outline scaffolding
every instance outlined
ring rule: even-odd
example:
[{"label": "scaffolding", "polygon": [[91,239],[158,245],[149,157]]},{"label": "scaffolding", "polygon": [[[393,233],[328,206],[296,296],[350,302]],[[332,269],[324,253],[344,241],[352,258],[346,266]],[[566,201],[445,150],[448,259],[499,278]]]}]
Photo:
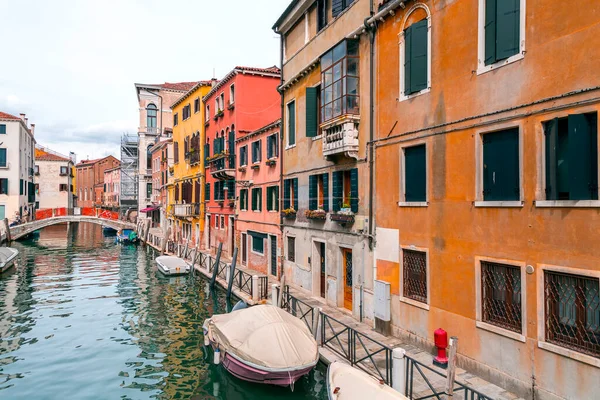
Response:
[{"label": "scaffolding", "polygon": [[139,139],[137,134],[130,134],[124,133],[121,139],[121,182],[120,205],[120,212],[122,216],[125,216],[129,210],[137,210],[138,206],[138,143]]}]

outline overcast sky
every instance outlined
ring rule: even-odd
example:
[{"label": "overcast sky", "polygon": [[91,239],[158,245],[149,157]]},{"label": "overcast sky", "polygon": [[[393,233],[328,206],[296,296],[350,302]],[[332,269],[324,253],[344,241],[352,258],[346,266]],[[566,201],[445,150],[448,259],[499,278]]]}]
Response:
[{"label": "overcast sky", "polygon": [[0,36],[3,40],[0,68],[0,110],[15,115],[25,111],[30,121],[36,124],[35,133],[38,143],[64,154],[75,151],[78,160],[112,154],[118,157],[120,138],[123,132],[136,133],[138,126],[138,108],[134,83],[154,83],[203,80],[223,76],[237,65],[267,67],[279,64],[279,39],[271,28],[290,0],[238,0],[218,1],[196,0],[70,0],[0,0]]}]

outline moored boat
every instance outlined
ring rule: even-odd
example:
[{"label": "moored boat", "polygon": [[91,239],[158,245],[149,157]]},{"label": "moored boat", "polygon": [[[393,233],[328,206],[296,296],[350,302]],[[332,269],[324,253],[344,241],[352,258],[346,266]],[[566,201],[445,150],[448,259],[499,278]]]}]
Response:
[{"label": "moored boat", "polygon": [[239,378],[251,382],[283,386],[290,386],[314,367],[319,359],[318,345],[304,322],[281,309],[271,305],[259,305],[225,314],[215,315],[204,322],[205,337],[215,350],[215,355],[220,354],[222,364],[230,373]]},{"label": "moored boat", "polygon": [[170,276],[181,275],[186,274],[190,272],[190,265],[184,260],[178,257],[172,256],[160,256],[155,259],[159,271],[166,275]]},{"label": "moored boat", "polygon": [[122,232],[117,233],[117,237],[116,241],[119,243],[126,244],[136,244],[138,241],[137,233],[132,229],[123,229]]},{"label": "moored boat", "polygon": [[0,247],[0,273],[4,272],[11,268],[16,263],[17,259],[19,253],[17,249],[9,247]]},{"label": "moored boat", "polygon": [[337,362],[333,362],[328,366],[327,381],[328,400],[366,399],[371,400],[408,400],[408,398],[376,378],[362,371],[347,364]]}]

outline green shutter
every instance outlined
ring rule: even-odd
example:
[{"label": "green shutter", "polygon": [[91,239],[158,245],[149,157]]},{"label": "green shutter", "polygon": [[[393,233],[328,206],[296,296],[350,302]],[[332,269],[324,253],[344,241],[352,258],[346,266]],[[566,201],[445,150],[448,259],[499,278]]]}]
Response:
[{"label": "green shutter", "polygon": [[333,194],[333,202],[332,207],[333,211],[340,211],[343,200],[343,171],[334,171],[332,177],[333,182],[332,186]]},{"label": "green shutter", "polygon": [[298,182],[298,178],[294,178],[292,182],[293,182],[293,186],[294,196],[293,200],[294,204],[294,209],[297,210],[299,209],[299,200]]},{"label": "green shutter", "polygon": [[257,209],[257,197],[256,192],[257,194],[257,189],[252,189],[252,193],[251,191],[252,197],[252,209],[253,211]]},{"label": "green shutter", "polygon": [[235,199],[235,181],[233,180],[229,180],[227,181],[228,195],[228,199]]},{"label": "green shutter", "polygon": [[558,128],[559,124],[558,117],[545,123],[545,143],[546,155],[545,163],[546,183],[546,187],[545,191],[547,200],[558,200],[557,163],[557,158]]},{"label": "green shutter", "polygon": [[262,209],[262,188],[259,188],[258,191],[258,197],[259,195],[258,202],[258,210],[261,211]]},{"label": "green shutter", "polygon": [[23,195],[24,193],[24,182],[22,178],[20,181],[20,195]]},{"label": "green shutter", "polygon": [[593,122],[594,128],[597,123],[594,118],[589,118],[585,114],[568,115],[568,154],[567,152],[570,200],[584,200],[597,199],[598,195],[597,186],[597,135],[595,129],[592,128],[590,122]]},{"label": "green shutter", "polygon": [[412,35],[413,27],[411,26],[404,31],[405,45],[405,50],[404,54],[405,58],[404,67],[404,94],[406,95],[411,94],[411,61]]},{"label": "green shutter", "polygon": [[275,211],[279,211],[279,186],[275,186],[274,188],[275,194]]},{"label": "green shutter", "polygon": [[485,0],[485,65],[489,65],[494,63],[497,61],[496,56],[496,0]]},{"label": "green shutter", "polygon": [[520,197],[519,156],[519,150],[518,127],[500,132],[488,133],[483,136],[484,140],[483,150],[484,172],[484,201],[518,201]]},{"label": "green shutter", "polygon": [[295,105],[295,101],[294,101],[288,104],[288,145],[294,145],[296,142],[295,128],[296,124]]},{"label": "green shutter", "polygon": [[316,137],[318,130],[318,120],[317,97],[317,87],[306,87],[306,137]]},{"label": "green shutter", "polygon": [[496,2],[496,60],[502,60],[519,53],[520,31],[520,0],[501,0]]},{"label": "green shutter", "polygon": [[267,159],[269,159],[273,157],[272,141],[269,136],[266,141],[267,143]]},{"label": "green shutter", "polygon": [[230,158],[229,156],[229,168],[234,169],[235,167],[235,153],[236,155],[235,148],[235,132],[230,130],[229,135],[229,144],[228,142]]},{"label": "green shutter", "polygon": [[428,68],[427,64],[428,56],[428,20],[424,19],[414,24],[410,27],[412,30],[411,56],[410,69],[411,67],[410,78],[411,83],[410,90],[411,93],[415,93],[427,88],[427,74]]},{"label": "green shutter", "polygon": [[206,202],[210,201],[210,183],[206,183],[205,186],[205,200]]},{"label": "green shutter", "polygon": [[405,169],[404,173],[405,187],[405,202],[426,202],[426,145],[424,145],[409,147],[404,150],[404,161]]},{"label": "green shutter", "polygon": [[272,187],[268,187],[267,190],[267,211],[269,211],[273,210],[273,206],[272,195],[273,188]]},{"label": "green shutter", "polygon": [[324,173],[323,175],[322,173],[323,183],[323,210],[327,211],[328,213],[329,209],[329,175],[328,173]]},{"label": "green shutter", "polygon": [[6,178],[0,178],[0,194],[8,194],[8,179]]},{"label": "green shutter", "polygon": [[285,179],[287,180],[284,180],[284,191],[283,208],[286,210],[290,208],[290,202],[291,186],[291,182],[289,179]]},{"label": "green shutter", "polygon": [[344,9],[344,0],[332,0],[332,17],[334,18],[338,16]]},{"label": "green shutter", "polygon": [[259,140],[257,143],[258,161],[260,162],[262,159],[262,140]]},{"label": "green shutter", "polygon": [[6,125],[4,124],[0,124],[0,134],[6,134]]},{"label": "green shutter", "polygon": [[5,167],[7,164],[7,149],[0,149],[0,166]]},{"label": "green shutter", "polygon": [[358,170],[359,169],[355,168],[350,170],[351,190],[350,196],[351,196],[350,202],[351,206],[351,212],[358,213],[359,196],[358,187]]},{"label": "green shutter", "polygon": [[309,176],[309,209],[312,210],[316,210],[318,207],[318,190],[317,185],[318,179],[316,175],[313,175]]}]

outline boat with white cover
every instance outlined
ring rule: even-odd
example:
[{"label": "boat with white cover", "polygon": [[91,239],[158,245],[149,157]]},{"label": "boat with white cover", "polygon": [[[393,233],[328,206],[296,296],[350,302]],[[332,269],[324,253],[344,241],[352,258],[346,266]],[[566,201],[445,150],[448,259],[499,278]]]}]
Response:
[{"label": "boat with white cover", "polygon": [[223,366],[233,375],[246,381],[283,386],[291,386],[301,377],[309,372],[317,363],[319,359],[318,345],[305,323],[284,310],[271,305],[259,305],[225,314],[215,315],[205,321],[204,325],[205,343],[213,346],[216,355],[218,349]]},{"label": "boat with white cover", "polygon": [[384,384],[381,380],[347,364],[336,362],[332,362],[328,368],[327,381],[328,400],[366,399],[371,400],[408,400],[408,398],[392,388]]},{"label": "boat with white cover", "polygon": [[155,259],[159,271],[168,276],[182,275],[190,272],[190,265],[184,260],[178,257],[172,256],[160,256]]},{"label": "boat with white cover", "polygon": [[16,263],[17,259],[19,253],[17,249],[9,247],[0,247],[0,273],[4,272],[10,268]]}]

